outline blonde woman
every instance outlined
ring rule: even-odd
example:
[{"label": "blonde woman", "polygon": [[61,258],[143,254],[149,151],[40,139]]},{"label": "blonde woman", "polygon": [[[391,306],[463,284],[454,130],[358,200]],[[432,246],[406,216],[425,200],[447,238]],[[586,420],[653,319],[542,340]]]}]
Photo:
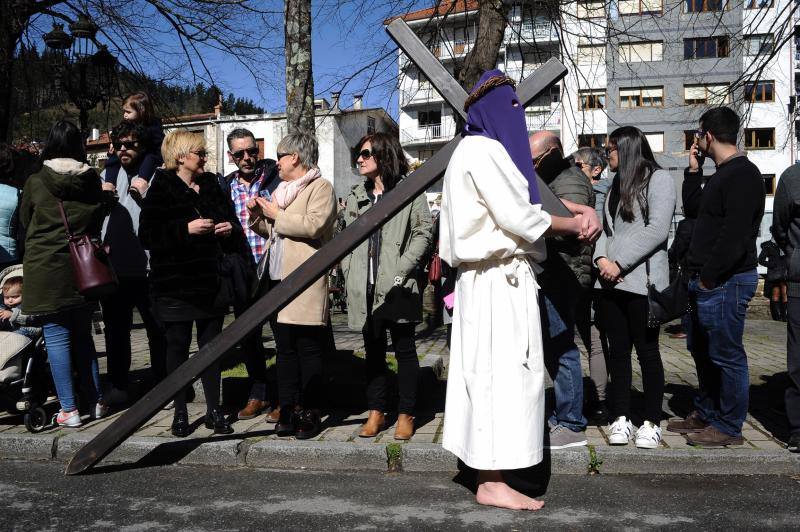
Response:
[{"label": "blonde woman", "polygon": [[[139,235],[144,247],[150,251],[150,280],[154,303],[154,313],[163,324],[167,343],[167,371],[171,372],[188,359],[193,324],[197,325],[197,343],[201,348],[221,331],[223,319],[231,302],[221,287],[219,264],[222,253],[235,253],[240,250],[244,237],[229,201],[223,193],[214,175],[204,171],[207,155],[203,136],[183,130],[174,130],[167,135],[161,148],[166,170],[157,171],[142,206]],[[220,435],[234,432],[220,409],[220,368],[216,363],[201,376],[208,410],[204,424]],[[175,395],[172,434],[184,438],[190,433],[185,390]]]}]

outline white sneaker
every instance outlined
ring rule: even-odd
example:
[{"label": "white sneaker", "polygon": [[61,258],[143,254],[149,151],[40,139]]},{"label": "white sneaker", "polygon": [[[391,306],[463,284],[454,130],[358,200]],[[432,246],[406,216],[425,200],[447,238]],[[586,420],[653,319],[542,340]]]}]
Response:
[{"label": "white sneaker", "polygon": [[611,424],[610,428],[609,443],[612,445],[627,445],[634,430],[632,423],[624,416],[620,416]]},{"label": "white sneaker", "polygon": [[641,427],[636,432],[635,444],[637,448],[648,449],[654,449],[659,447],[662,438],[661,435],[661,428],[649,421],[644,421]]},{"label": "white sneaker", "polygon": [[60,410],[55,419],[58,426],[71,427],[73,428],[82,426],[82,421],[79,413],[77,409],[69,412],[65,412],[64,410]]},{"label": "white sneaker", "polygon": [[111,407],[99,402],[95,404],[94,415],[94,419],[100,419],[105,417],[110,413]]}]

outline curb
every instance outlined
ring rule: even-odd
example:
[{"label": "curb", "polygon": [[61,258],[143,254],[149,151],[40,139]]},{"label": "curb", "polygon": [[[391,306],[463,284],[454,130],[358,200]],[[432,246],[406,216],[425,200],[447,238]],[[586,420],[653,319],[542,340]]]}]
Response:
[{"label": "curb", "polygon": [[[387,472],[388,455],[400,451],[399,461],[403,470],[409,472],[458,472],[457,458],[437,444],[420,443],[390,444],[391,452],[387,454],[387,444],[375,443],[283,440],[231,437],[181,439],[135,436],[128,439],[102,461],[106,464],[112,463],[169,465],[174,464],[213,466],[241,466],[261,469],[338,470]],[[633,448],[596,447],[597,469],[603,474],[623,475],[638,474],[674,475],[680,474],[729,475],[800,475],[800,455],[786,452],[739,449],[671,450],[663,449],[644,451]],[[66,463],[80,447],[93,438],[92,434],[77,433],[64,435],[0,434],[0,459],[49,460]],[[590,448],[584,447],[551,452],[546,451],[544,460],[552,473],[563,475],[587,475],[590,458]]]}]

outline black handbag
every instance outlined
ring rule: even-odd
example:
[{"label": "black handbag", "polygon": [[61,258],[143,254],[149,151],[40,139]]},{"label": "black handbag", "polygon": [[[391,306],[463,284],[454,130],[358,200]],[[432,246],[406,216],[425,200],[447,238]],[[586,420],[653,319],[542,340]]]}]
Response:
[{"label": "black handbag", "polygon": [[667,287],[662,291],[657,290],[655,286],[651,284],[650,277],[649,258],[646,262],[648,310],[647,322],[649,328],[656,328],[663,324],[678,318],[687,312],[688,306],[688,280],[685,275],[683,266],[679,266],[677,274]]}]

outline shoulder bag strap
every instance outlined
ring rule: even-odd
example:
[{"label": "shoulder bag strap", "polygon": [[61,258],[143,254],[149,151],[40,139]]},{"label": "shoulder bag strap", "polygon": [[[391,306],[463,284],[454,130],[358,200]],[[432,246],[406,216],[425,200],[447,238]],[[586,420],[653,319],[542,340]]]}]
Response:
[{"label": "shoulder bag strap", "polygon": [[71,238],[73,235],[65,211],[63,204],[63,201],[59,199],[58,204],[60,213],[68,238]]}]

